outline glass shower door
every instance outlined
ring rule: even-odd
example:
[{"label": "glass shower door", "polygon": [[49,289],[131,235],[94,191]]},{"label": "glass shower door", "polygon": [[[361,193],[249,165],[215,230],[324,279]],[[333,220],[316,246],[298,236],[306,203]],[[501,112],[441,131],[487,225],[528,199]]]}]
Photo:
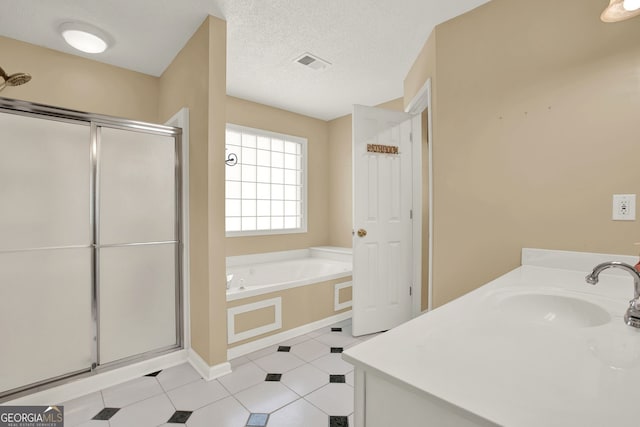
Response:
[{"label": "glass shower door", "polygon": [[146,353],[179,346],[179,319],[177,315],[179,300],[178,224],[177,203],[176,138],[171,136],[98,126],[97,233],[98,296],[99,304],[99,365],[113,362]]},{"label": "glass shower door", "polygon": [[0,112],[0,252],[0,395],[37,383],[90,369],[92,361],[92,343],[91,246],[92,242],[90,196],[91,163],[88,125],[23,116]]}]

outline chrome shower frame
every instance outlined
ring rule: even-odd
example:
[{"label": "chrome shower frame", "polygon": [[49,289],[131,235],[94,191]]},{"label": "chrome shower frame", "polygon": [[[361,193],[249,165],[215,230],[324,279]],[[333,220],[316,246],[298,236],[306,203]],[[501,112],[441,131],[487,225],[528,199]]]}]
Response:
[{"label": "chrome shower frame", "polygon": [[[183,204],[182,181],[182,129],[174,127],[67,109],[24,101],[0,97],[0,112],[24,116],[70,123],[84,124],[90,127],[91,167],[90,188],[90,209],[92,220],[92,243],[86,247],[91,249],[92,300],[91,305],[94,338],[92,345],[92,363],[87,369],[73,372],[20,387],[0,392],[0,403],[70,382],[82,377],[86,377],[170,353],[184,348],[184,306],[183,283],[184,262],[183,258],[184,246],[182,208]],[[101,247],[111,247],[115,245],[99,245],[99,226],[100,222],[98,207],[99,194],[98,179],[99,151],[99,129],[105,127],[173,137],[175,141],[175,211],[174,240],[170,241],[143,243],[142,244],[175,244],[175,270],[176,296],[175,300],[176,336],[176,344],[135,355],[100,365],[99,355],[100,335],[99,322],[99,267],[98,256]],[[116,246],[132,246],[140,244],[134,243]]]}]

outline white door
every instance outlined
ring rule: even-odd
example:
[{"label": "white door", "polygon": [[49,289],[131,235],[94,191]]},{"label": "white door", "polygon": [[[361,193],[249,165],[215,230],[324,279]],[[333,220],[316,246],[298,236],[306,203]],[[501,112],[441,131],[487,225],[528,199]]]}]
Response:
[{"label": "white door", "polygon": [[353,254],[353,334],[357,336],[391,329],[411,318],[411,299],[410,290],[412,274],[412,224],[411,215],[412,201],[411,116],[405,113],[355,105],[353,116],[353,212],[354,217]]}]

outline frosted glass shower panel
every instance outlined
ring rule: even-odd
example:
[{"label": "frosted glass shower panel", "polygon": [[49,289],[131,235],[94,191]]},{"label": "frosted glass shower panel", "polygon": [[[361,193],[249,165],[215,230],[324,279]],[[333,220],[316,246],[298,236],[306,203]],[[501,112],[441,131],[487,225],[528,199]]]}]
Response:
[{"label": "frosted glass shower panel", "polygon": [[72,249],[43,250],[0,253],[0,336],[2,341],[0,355],[0,393],[26,385],[71,373],[90,369],[92,360],[91,355],[92,342],[91,283],[91,250],[87,248]]},{"label": "frosted glass shower panel", "polygon": [[90,179],[91,173],[90,150],[90,127],[86,125],[22,116],[0,112],[0,251],[5,250],[84,245],[88,246],[91,242],[90,205]]},{"label": "frosted glass shower panel", "polygon": [[176,318],[176,244],[156,244],[103,248],[99,250],[100,275],[99,282],[100,308],[100,365],[127,357],[170,346],[177,345]]},{"label": "frosted glass shower panel", "polygon": [[99,218],[100,230],[99,245],[136,242],[159,242],[176,240],[176,217],[175,168],[176,170],[175,137],[101,127],[100,132],[99,165]]}]

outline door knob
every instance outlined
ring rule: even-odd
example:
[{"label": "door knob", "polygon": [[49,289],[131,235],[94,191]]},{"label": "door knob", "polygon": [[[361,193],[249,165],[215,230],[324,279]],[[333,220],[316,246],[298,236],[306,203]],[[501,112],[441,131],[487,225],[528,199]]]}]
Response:
[{"label": "door knob", "polygon": [[367,235],[367,231],[364,229],[359,229],[357,232],[358,236],[361,237],[365,237]]}]

